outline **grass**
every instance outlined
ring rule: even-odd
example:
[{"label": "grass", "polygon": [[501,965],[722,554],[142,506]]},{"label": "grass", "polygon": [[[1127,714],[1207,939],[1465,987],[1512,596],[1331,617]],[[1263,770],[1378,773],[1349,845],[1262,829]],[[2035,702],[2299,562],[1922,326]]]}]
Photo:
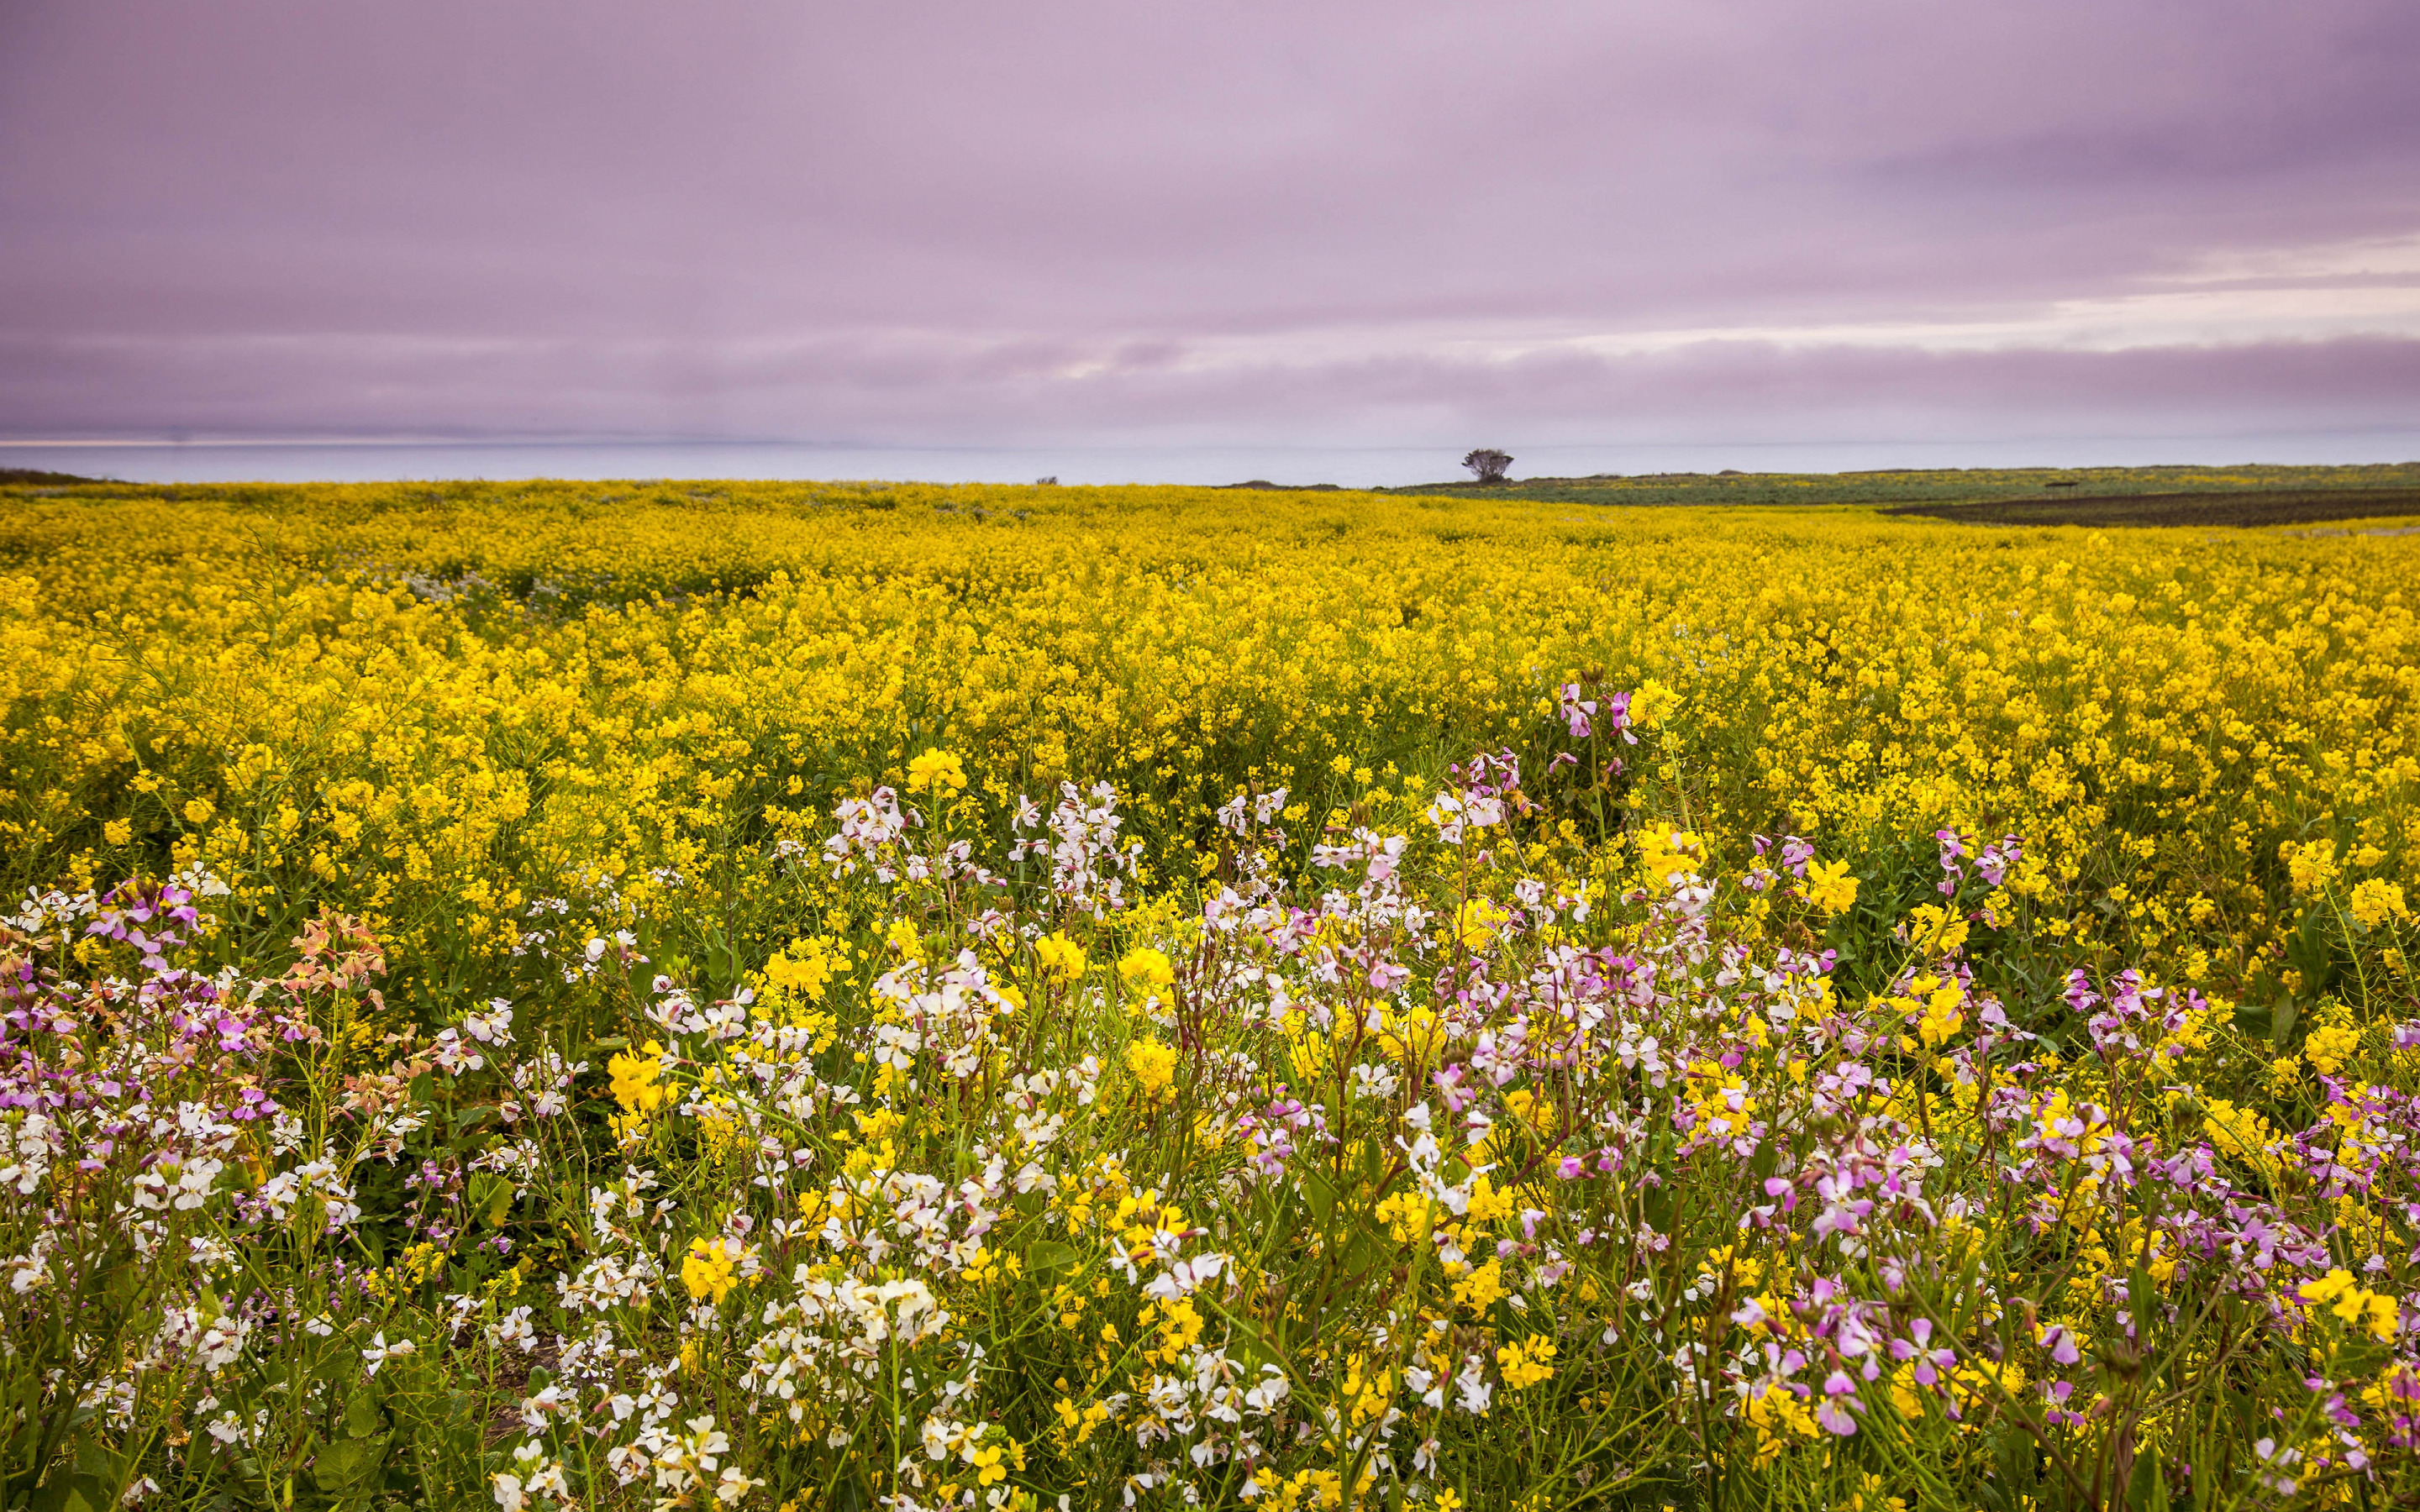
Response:
[{"label": "grass", "polygon": [[[2175,466],[2147,468],[1907,470],[1828,473],[1677,473],[1527,479],[1491,485],[1467,482],[1427,484],[1380,491],[1406,494],[1608,505],[1788,504],[1959,505],[2029,501],[2050,503],[2085,499],[2139,499],[2150,496],[2240,498],[2273,493],[2299,499],[2354,491],[2407,492],[2420,486],[2420,463],[2335,467]],[[2065,523],[2032,516],[1992,523]],[[2292,516],[2295,519],[2351,517],[2315,514]],[[2266,523],[2258,520],[2208,520],[2195,523]]]},{"label": "grass", "polygon": [[2420,487],[2314,487],[2289,489],[2134,494],[1993,501],[1973,503],[1900,505],[1885,512],[1895,516],[1923,516],[1963,523],[2000,525],[2067,525],[2159,527],[2225,526],[2249,527],[2420,515]]}]

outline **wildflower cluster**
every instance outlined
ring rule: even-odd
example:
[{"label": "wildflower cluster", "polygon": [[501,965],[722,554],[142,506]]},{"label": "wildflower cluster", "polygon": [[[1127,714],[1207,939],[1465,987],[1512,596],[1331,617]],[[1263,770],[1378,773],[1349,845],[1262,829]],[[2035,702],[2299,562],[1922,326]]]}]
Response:
[{"label": "wildflower cluster", "polygon": [[1714,1493],[2079,1505],[2139,1483],[2180,1500],[2405,1494],[2420,1485],[2420,1104],[2404,1089],[2420,1031],[2335,1017],[2312,1034],[2314,1071],[2281,1097],[2226,1014],[2191,988],[2072,970],[2061,1038],[2013,1022],[1966,948],[2021,841],[1938,836],[1938,902],[1912,908],[1871,992],[1843,976],[1828,862],[1796,836],[1751,846],[1732,871],[1711,838],[1643,817],[1609,850],[1558,839],[1594,789],[1497,751],[1459,764],[1406,832],[1345,823],[1296,839],[1285,792],[1240,795],[1219,810],[1220,862],[1190,891],[1109,904],[1135,870],[1112,792],[1066,786],[986,863],[977,810],[944,779],[924,783],[932,808],[852,799],[796,874],[834,922],[713,995],[619,947],[633,981],[620,1031],[571,1048],[497,1000],[440,1029],[378,1029],[382,951],[352,919],[314,920],[275,974],[182,964],[224,933],[228,890],[205,872],[106,895],[37,895],[8,924],[1,1196],[21,1483],[270,1504],[299,1476],[332,1495],[448,1504],[1083,1505],[1620,1505]]},{"label": "wildflower cluster", "polygon": [[[347,496],[14,501],[23,577],[0,579],[11,752],[0,849],[25,891],[0,933],[0,1501],[54,1505],[894,1508],[1916,1506],[2392,1504],[2420,1491],[2420,1020],[2408,981],[2410,625],[2386,542],[2076,549],[2058,535],[1947,537],[1942,526],[1750,517],[1642,572],[1674,523],[1561,522],[1533,506],[1317,501],[1281,532],[1226,500],[938,489],[641,502],[591,518],[542,487],[519,515],[473,491],[339,515]],[[245,511],[292,524],[297,554],[253,555]],[[1159,518],[1118,548],[1091,533],[1100,518]]]}]

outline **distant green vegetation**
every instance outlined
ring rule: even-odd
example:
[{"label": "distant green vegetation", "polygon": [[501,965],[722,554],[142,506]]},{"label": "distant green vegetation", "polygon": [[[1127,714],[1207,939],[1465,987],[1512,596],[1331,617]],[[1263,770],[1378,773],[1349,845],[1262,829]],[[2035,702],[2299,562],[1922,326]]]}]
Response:
[{"label": "distant green vegetation", "polygon": [[[1588,504],[1951,504],[2024,500],[2058,501],[2102,496],[2250,494],[2279,490],[2420,489],[2420,462],[2385,465],[2317,467],[2234,466],[2169,466],[2147,468],[1913,470],[1831,473],[1678,473],[1528,479],[1491,485],[1457,481],[1382,491],[1432,495],[1484,494],[1490,497]],[[2063,519],[2027,516],[2024,523],[2062,523]],[[2340,515],[2292,515],[2296,518],[2351,517]],[[2264,523],[2260,520],[2232,519],[2210,523]],[[2128,523],[2176,523],[2166,518]],[[2383,508],[2378,514],[2409,512]]]},{"label": "distant green vegetation", "polygon": [[1964,503],[1925,503],[1895,506],[1883,512],[1894,516],[1925,516],[1969,524],[1998,525],[2180,526],[2266,526],[2420,515],[2420,488],[2339,486],[2178,493],[2146,493],[2117,495],[2067,495]]}]

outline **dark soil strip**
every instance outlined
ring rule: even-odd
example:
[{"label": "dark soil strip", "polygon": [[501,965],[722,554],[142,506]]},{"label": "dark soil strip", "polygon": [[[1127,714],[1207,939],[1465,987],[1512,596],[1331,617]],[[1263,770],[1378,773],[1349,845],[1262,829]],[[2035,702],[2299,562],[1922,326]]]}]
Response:
[{"label": "dark soil strip", "polygon": [[2170,526],[2255,526],[2420,515],[2420,488],[2327,488],[2259,491],[2086,496],[1953,504],[1928,503],[1905,505],[1883,511],[1891,516],[1922,516],[1965,523],[1999,525]]}]

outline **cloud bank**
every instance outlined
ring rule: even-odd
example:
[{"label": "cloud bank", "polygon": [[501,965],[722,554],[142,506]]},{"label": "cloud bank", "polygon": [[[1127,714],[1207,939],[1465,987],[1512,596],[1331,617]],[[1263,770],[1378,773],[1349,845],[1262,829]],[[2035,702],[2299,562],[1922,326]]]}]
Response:
[{"label": "cloud bank", "polygon": [[2420,428],[2420,21],[2401,0],[2319,0],[2308,6],[2056,1],[2003,10],[1880,0],[1701,6],[1268,4],[800,5],[155,3],[31,1],[0,11],[0,435],[43,437],[166,434],[747,437],[881,445],[1404,445],[1483,434],[1515,444]]}]

